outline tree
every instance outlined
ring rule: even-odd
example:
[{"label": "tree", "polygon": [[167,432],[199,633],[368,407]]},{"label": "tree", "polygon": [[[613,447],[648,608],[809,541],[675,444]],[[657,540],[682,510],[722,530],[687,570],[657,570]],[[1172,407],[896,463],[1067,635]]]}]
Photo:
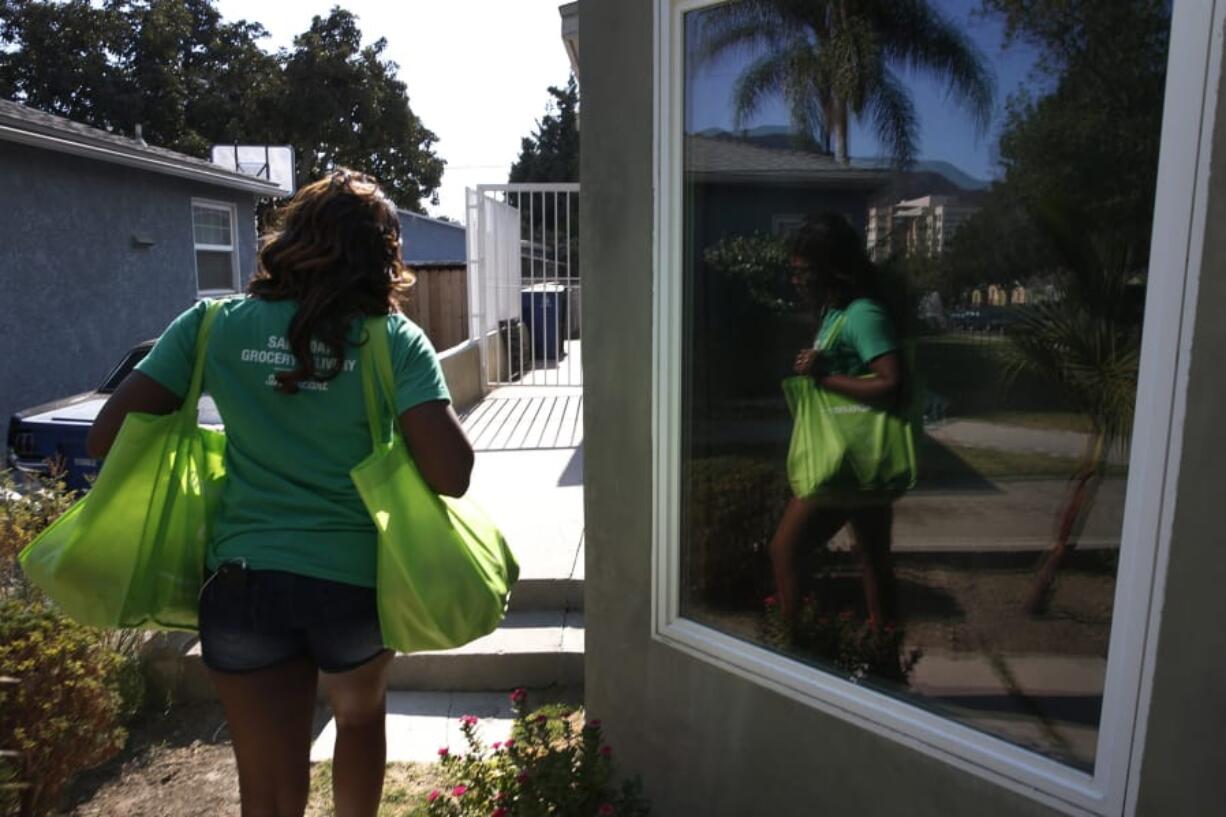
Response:
[{"label": "tree", "polygon": [[422,198],[435,204],[445,162],[431,150],[437,138],[410,109],[405,84],[396,77],[397,64],[381,57],[387,43],[384,37],[363,48],[355,15],[336,6],[327,17],[314,17],[308,30],[294,39],[294,50],[284,57],[284,93],[281,99],[285,138],[294,146],[299,173],[311,179],[335,165],[346,165],[376,176],[393,199],[406,208],[423,214]]},{"label": "tree", "polygon": [[0,95],[96,127],[132,134],[139,123],[148,142],[203,158],[212,143],[288,143],[295,147],[299,179],[311,178],[340,163],[377,175],[392,198],[408,209],[423,212],[421,200],[435,197],[444,163],[432,150],[437,137],[413,114],[395,63],[381,58],[387,42],[381,39],[363,49],[355,16],[339,8],[313,20],[309,30],[296,38],[293,50],[270,54],[259,46],[267,31],[256,22],[224,22],[211,0],[107,0],[99,6],[87,0],[0,0]]},{"label": "tree", "polygon": [[967,108],[980,129],[986,128],[992,109],[994,82],[979,51],[959,29],[923,0],[743,0],[711,9],[702,30],[701,56],[708,60],[738,52],[756,55],[736,81],[733,91],[736,125],[741,128],[771,94],[782,94],[796,132],[812,138],[829,152],[831,140],[837,162],[849,163],[849,127],[853,118],[869,124],[896,164],[906,167],[915,156],[918,122],[909,91],[896,72],[900,67],[923,71],[947,82],[950,94]]},{"label": "tree", "polygon": [[571,74],[565,88],[550,86],[548,92],[552,98],[544,117],[537,121],[533,134],[522,139],[519,157],[512,165],[509,176],[509,182],[577,182],[579,178],[579,129],[578,120],[579,92],[575,77]]}]

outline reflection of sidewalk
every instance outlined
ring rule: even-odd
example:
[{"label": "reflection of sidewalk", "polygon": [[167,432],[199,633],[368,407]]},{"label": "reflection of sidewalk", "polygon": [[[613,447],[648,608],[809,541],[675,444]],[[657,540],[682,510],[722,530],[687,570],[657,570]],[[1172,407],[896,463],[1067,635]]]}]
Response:
[{"label": "reflection of sidewalk", "polygon": [[[925,427],[925,433],[944,445],[994,449],[1016,452],[1030,452],[1070,458],[1080,458],[1084,453],[1088,435],[1081,432],[1031,428],[1020,426],[969,419],[955,419]],[[1108,458],[1111,463],[1127,463],[1127,453],[1117,449],[1110,452]]]},{"label": "reflection of sidewalk", "polygon": [[1048,751],[1054,750],[1084,763],[1091,763],[1095,754],[1106,664],[1105,658],[1088,656],[1021,655],[1013,654],[993,656],[926,650],[910,680],[910,689],[920,697],[930,699],[942,709],[953,710],[957,718],[968,725],[1003,735],[1007,739]]},{"label": "reflection of sidewalk", "polygon": [[[994,551],[1036,550],[1050,546],[1069,483],[1063,480],[993,481],[993,491],[915,491],[895,503],[894,550],[899,552]],[[1104,480],[1097,494],[1078,545],[1083,548],[1118,548],[1121,534],[1126,480],[1117,478]]]}]

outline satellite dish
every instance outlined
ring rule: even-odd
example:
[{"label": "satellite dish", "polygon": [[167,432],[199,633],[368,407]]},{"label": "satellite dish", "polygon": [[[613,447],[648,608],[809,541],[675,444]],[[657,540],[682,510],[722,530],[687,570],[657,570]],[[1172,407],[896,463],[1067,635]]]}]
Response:
[{"label": "satellite dish", "polygon": [[293,195],[295,188],[294,158],[292,147],[287,145],[254,145],[220,144],[212,146],[211,157],[212,163],[234,172],[265,179],[279,186],[286,195]]}]

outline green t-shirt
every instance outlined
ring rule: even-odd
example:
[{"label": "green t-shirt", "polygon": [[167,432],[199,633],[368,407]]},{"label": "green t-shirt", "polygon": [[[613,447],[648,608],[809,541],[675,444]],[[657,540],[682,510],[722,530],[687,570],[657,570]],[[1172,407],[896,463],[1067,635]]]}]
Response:
[{"label": "green t-shirt", "polygon": [[[361,586],[375,586],[376,531],[348,473],[372,451],[356,347],[346,347],[342,371],[330,381],[301,383],[299,392],[290,396],[275,389],[274,372],[292,370],[296,364],[286,335],[297,303],[243,298],[226,301],[215,319],[205,360],[203,390],[212,396],[225,425],[227,478],[207,555],[207,565],[214,569],[224,560],[242,558],[250,568],[279,570]],[[401,314],[392,314],[386,320],[394,369],[397,408],[400,413],[423,402],[451,399],[435,351],[422,330]],[[196,338],[208,302],[201,302],[175,319],[137,369],[180,396],[189,388]],[[317,363],[327,364],[327,347],[316,348]],[[362,323],[355,320],[349,337],[359,339]]]},{"label": "green t-shirt", "polygon": [[[876,301],[862,298],[853,301],[844,309],[829,309],[814,340],[814,348],[821,350],[825,371],[831,374],[859,377],[871,373],[868,363],[882,355],[899,350],[892,324],[884,309]],[[845,314],[841,329],[835,334],[835,323]]]}]

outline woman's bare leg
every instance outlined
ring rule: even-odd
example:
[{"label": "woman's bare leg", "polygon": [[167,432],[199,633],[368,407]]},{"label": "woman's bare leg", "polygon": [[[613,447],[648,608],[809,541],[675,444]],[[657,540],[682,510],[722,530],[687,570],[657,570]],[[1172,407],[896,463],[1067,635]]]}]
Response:
[{"label": "woman's bare leg", "polygon": [[309,758],[318,672],[314,663],[306,659],[296,659],[267,669],[246,673],[210,672],[226,715],[238,767],[242,817],[301,817],[307,805],[310,773]]},{"label": "woman's bare leg", "polygon": [[378,810],[384,779],[386,756],[386,686],[393,652],[387,651],[378,657],[349,672],[323,675],[323,687],[332,709],[337,728],[333,765],[333,796],[336,817],[375,817]]},{"label": "woman's bare leg", "polygon": [[860,564],[867,611],[870,618],[878,627],[893,623],[897,612],[895,579],[890,551],[891,546],[893,513],[890,505],[859,510],[850,519],[855,538],[855,548]]},{"label": "woman's bare leg", "polygon": [[823,546],[846,522],[846,514],[838,509],[823,508],[813,501],[793,497],[789,501],[770,544],[769,549],[781,613],[787,622],[793,621],[798,609],[799,595],[799,579],[797,567],[797,550],[801,547]]}]

